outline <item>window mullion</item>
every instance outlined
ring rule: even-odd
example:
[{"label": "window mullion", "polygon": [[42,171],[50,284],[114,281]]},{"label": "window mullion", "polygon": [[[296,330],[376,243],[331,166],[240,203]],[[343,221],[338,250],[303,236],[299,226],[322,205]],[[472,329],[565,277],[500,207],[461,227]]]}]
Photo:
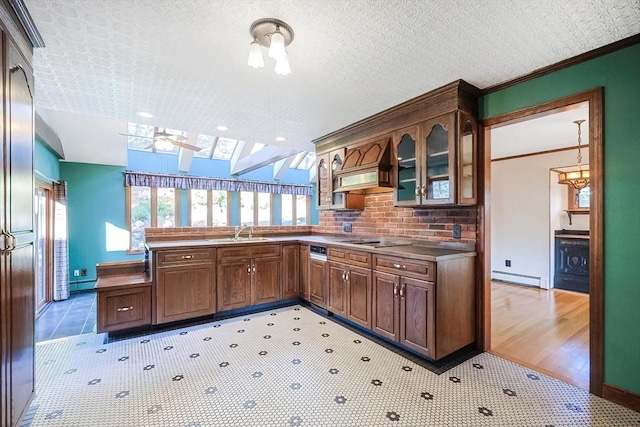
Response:
[{"label": "window mullion", "polygon": [[157,227],[157,187],[151,187],[150,192],[151,218],[150,217],[151,227]]}]

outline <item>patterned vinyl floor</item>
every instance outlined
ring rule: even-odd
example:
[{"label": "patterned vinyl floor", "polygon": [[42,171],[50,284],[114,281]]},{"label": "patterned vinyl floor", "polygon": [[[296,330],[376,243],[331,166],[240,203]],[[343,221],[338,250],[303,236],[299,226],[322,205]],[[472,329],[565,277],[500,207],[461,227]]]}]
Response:
[{"label": "patterned vinyl floor", "polygon": [[640,414],[601,399],[575,387],[486,353],[474,357],[440,375],[436,374],[355,332],[300,306],[284,308],[107,343],[104,335],[86,334],[70,338],[45,342],[37,344],[37,396],[31,408],[29,421],[31,426],[266,426],[541,426],[640,426]]}]

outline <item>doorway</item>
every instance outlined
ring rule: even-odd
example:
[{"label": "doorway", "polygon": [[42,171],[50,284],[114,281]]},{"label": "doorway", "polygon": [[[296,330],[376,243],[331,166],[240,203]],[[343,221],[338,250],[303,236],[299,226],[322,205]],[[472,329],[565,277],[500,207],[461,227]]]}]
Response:
[{"label": "doorway", "polygon": [[588,143],[590,156],[589,166],[591,174],[591,214],[589,218],[590,239],[589,296],[589,391],[597,395],[602,395],[603,371],[603,268],[603,199],[602,194],[603,144],[602,113],[602,89],[595,89],[590,91],[487,119],[483,122],[484,152],[483,160],[484,193],[481,198],[481,209],[479,233],[480,275],[483,279],[479,291],[479,340],[484,351],[491,351],[493,347],[492,338],[492,284],[491,275],[492,271],[491,222],[492,207],[491,180],[491,149],[492,129],[564,111],[580,103],[589,103],[589,139]]},{"label": "doorway", "polygon": [[35,307],[36,317],[40,315],[48,303],[52,302],[53,294],[53,263],[54,259],[53,248],[53,189],[52,185],[43,181],[36,180],[35,193],[35,217],[37,242],[36,247],[36,278]]}]

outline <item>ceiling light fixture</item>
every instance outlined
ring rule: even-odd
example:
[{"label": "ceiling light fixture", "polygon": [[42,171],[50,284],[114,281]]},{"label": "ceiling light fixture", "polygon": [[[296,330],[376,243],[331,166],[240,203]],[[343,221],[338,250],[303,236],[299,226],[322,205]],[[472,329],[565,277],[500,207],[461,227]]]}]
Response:
[{"label": "ceiling light fixture", "polygon": [[253,22],[250,27],[250,33],[253,38],[249,49],[248,66],[255,68],[260,68],[264,67],[264,63],[261,46],[268,48],[268,56],[276,60],[275,70],[278,75],[288,75],[291,71],[287,53],[285,48],[293,41],[294,37],[293,29],[289,25],[282,21],[274,18],[265,18]]},{"label": "ceiling light fixture", "polygon": [[275,138],[277,140],[275,141],[279,141],[281,142],[286,141],[286,138],[281,136],[279,136]]},{"label": "ceiling light fixture", "polygon": [[590,185],[590,174],[588,169],[584,170],[582,169],[581,142],[581,124],[586,120],[582,119],[583,120],[577,120],[573,122],[578,126],[578,145],[577,166],[577,170],[574,170],[566,172],[560,172],[558,176],[558,183],[570,185],[579,190],[580,190]]},{"label": "ceiling light fixture", "polygon": [[140,111],[142,112],[137,112],[137,115],[144,118],[152,118],[153,116],[153,114],[146,112]]},{"label": "ceiling light fixture", "polygon": [[217,126],[217,130],[223,131],[227,131],[228,129],[228,127],[221,125],[219,126]]}]

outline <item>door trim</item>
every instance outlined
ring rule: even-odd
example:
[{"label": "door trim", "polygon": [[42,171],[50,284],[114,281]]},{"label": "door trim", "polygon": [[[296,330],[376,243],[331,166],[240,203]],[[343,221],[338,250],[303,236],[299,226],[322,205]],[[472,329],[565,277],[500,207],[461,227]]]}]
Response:
[{"label": "door trim", "polygon": [[589,280],[590,292],[589,317],[590,355],[590,392],[598,396],[602,396],[604,367],[603,362],[604,345],[603,338],[604,316],[604,232],[603,157],[604,145],[603,122],[603,88],[599,87],[591,90],[522,109],[483,120],[480,125],[481,149],[480,178],[485,190],[480,193],[478,216],[479,225],[478,234],[479,272],[478,297],[478,345],[484,351],[491,350],[491,248],[490,244],[491,228],[491,141],[490,132],[492,127],[507,125],[569,109],[572,105],[585,102],[589,102],[589,163],[591,179],[590,238],[590,276]]}]

